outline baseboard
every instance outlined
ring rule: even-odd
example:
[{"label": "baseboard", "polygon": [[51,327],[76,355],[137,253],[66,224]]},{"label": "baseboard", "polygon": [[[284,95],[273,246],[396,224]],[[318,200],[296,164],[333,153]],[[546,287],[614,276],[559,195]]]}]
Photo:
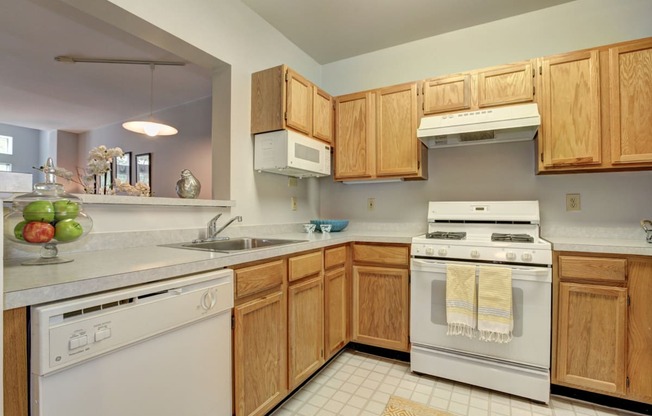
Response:
[{"label": "baseboard", "polygon": [[366,345],[353,342],[350,342],[345,348],[353,349],[358,351],[386,358],[393,359],[409,363],[410,361],[410,353],[408,352],[397,351],[384,348]]},{"label": "baseboard", "polygon": [[551,386],[551,393],[555,395],[562,396],[591,403],[643,414],[648,415],[652,415],[652,405],[596,393],[581,390],[553,384]]}]

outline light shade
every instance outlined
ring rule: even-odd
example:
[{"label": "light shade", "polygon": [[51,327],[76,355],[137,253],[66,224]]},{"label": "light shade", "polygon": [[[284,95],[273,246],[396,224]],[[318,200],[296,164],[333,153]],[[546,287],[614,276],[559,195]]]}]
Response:
[{"label": "light shade", "polygon": [[171,126],[165,124],[149,121],[130,121],[122,124],[123,128],[136,133],[144,134],[151,137],[173,135],[178,133],[177,129]]}]

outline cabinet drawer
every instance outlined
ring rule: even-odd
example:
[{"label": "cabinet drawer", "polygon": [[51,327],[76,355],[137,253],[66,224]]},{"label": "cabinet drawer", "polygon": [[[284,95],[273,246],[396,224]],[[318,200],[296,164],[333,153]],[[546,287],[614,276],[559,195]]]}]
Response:
[{"label": "cabinet drawer", "polygon": [[408,266],[409,262],[409,246],[393,246],[377,245],[355,244],[353,248],[353,256],[354,262],[365,262],[369,263]]},{"label": "cabinet drawer", "polygon": [[324,255],[324,268],[327,269],[332,268],[332,267],[345,264],[347,255],[347,250],[346,246],[341,246],[339,247],[326,249]]},{"label": "cabinet drawer", "polygon": [[285,264],[284,260],[280,259],[274,261],[242,268],[235,270],[236,293],[235,294],[236,298],[240,298],[278,286],[282,284],[285,276]]},{"label": "cabinet drawer", "polygon": [[289,258],[289,281],[292,281],[300,279],[304,277],[320,273],[322,270],[323,260],[322,251],[319,251]]},{"label": "cabinet drawer", "polygon": [[625,281],[626,277],[627,260],[618,258],[578,257],[580,256],[559,256],[559,275],[561,279],[590,280],[594,280],[620,282]]}]

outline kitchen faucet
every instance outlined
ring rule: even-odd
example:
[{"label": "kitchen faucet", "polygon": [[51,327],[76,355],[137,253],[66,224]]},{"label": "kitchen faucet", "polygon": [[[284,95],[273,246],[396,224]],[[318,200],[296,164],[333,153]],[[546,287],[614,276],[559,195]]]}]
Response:
[{"label": "kitchen faucet", "polygon": [[222,213],[219,213],[208,222],[207,231],[207,239],[216,239],[218,235],[222,231],[235,221],[242,222],[242,216],[236,216],[232,218],[225,224],[217,230],[217,220],[221,217]]}]

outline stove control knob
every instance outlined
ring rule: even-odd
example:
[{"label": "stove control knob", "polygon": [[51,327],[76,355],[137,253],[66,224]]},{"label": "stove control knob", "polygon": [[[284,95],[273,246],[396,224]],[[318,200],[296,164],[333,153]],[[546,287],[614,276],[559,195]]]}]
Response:
[{"label": "stove control knob", "polygon": [[516,254],[513,252],[507,252],[506,255],[506,259],[512,261],[516,259]]},{"label": "stove control knob", "polygon": [[430,247],[426,247],[425,250],[425,254],[431,256],[435,254],[434,248]]},{"label": "stove control knob", "polygon": [[522,260],[526,262],[529,262],[533,260],[532,254],[530,253],[523,253],[521,257]]},{"label": "stove control knob", "polygon": [[472,250],[470,254],[471,258],[475,258],[476,259],[480,257],[480,254],[478,250]]},{"label": "stove control knob", "polygon": [[438,251],[438,255],[441,256],[446,256],[447,254],[447,249],[445,248],[440,248]]}]

